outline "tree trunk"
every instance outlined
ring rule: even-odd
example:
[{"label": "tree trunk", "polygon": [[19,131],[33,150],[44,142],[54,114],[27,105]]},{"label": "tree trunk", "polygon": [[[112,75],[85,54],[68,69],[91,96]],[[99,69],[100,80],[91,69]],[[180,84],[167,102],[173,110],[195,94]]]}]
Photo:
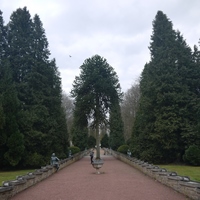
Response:
[{"label": "tree trunk", "polygon": [[96,129],[96,149],[97,147],[96,152],[96,159],[100,159],[100,140],[99,127],[98,123],[97,122]]},{"label": "tree trunk", "polygon": [[96,158],[97,160],[100,159],[100,141],[99,126],[99,113],[100,107],[98,94],[96,97]]}]

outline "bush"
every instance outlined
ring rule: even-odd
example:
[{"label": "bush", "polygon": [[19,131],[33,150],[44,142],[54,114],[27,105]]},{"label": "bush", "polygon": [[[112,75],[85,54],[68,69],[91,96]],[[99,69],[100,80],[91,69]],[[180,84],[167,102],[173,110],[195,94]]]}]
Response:
[{"label": "bush", "polygon": [[127,145],[122,145],[116,150],[119,152],[125,154],[127,154],[127,152],[129,148],[129,146]]},{"label": "bush", "polygon": [[31,167],[31,168],[35,167],[36,168],[46,165],[46,163],[43,156],[42,155],[35,152],[36,153],[30,154],[26,157],[25,163],[26,165]]},{"label": "bush", "polygon": [[184,157],[183,155],[183,159],[185,162],[190,164],[196,166],[200,165],[200,149],[199,147],[195,145],[191,145],[185,152]]},{"label": "bush", "polygon": [[71,153],[72,155],[77,153],[80,152],[80,148],[75,146],[71,146],[70,148],[69,146],[69,150],[71,150]]}]

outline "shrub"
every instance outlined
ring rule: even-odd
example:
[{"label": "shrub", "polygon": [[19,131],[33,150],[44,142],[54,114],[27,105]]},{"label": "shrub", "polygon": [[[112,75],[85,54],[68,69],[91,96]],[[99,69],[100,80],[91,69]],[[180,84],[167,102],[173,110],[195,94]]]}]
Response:
[{"label": "shrub", "polygon": [[71,146],[70,148],[69,146],[69,150],[71,150],[72,155],[77,153],[80,152],[80,148],[75,146]]},{"label": "shrub", "polygon": [[[30,154],[26,157],[26,165],[32,167],[37,167],[35,168],[40,167],[46,165],[46,163],[43,156],[42,155],[35,152],[36,153]],[[48,161],[47,163],[49,163]]]},{"label": "shrub", "polygon": [[119,152],[125,154],[127,154],[127,152],[129,148],[129,146],[127,145],[122,145],[116,150]]},{"label": "shrub", "polygon": [[184,157],[183,155],[183,160],[188,163],[192,165],[196,166],[200,165],[200,149],[199,147],[195,145],[191,145],[185,152]]}]

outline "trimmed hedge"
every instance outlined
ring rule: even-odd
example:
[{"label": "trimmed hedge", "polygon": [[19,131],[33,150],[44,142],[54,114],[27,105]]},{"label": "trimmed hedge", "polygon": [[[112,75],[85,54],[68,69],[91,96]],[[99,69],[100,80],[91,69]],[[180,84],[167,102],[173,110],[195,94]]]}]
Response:
[{"label": "trimmed hedge", "polygon": [[116,150],[119,152],[125,154],[127,154],[127,152],[129,148],[129,146],[127,145],[122,145]]},{"label": "trimmed hedge", "polygon": [[80,152],[80,148],[75,146],[72,146],[67,149],[71,150],[71,153],[72,155],[77,153]]}]

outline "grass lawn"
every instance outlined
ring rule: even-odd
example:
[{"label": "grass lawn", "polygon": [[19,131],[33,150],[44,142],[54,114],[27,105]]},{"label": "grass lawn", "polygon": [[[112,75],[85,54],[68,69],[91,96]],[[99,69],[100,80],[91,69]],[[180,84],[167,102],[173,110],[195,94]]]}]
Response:
[{"label": "grass lawn", "polygon": [[196,181],[200,182],[200,169],[199,165],[198,167],[193,166],[171,165],[159,165],[159,167],[164,168],[169,171],[171,171],[175,172],[179,175],[182,176],[186,176],[190,177],[190,180]]},{"label": "grass lawn", "polygon": [[16,176],[24,175],[28,173],[28,172],[32,172],[35,170],[20,170],[16,171],[0,171],[0,186],[2,186],[2,183],[3,181],[14,180],[16,179]]}]

